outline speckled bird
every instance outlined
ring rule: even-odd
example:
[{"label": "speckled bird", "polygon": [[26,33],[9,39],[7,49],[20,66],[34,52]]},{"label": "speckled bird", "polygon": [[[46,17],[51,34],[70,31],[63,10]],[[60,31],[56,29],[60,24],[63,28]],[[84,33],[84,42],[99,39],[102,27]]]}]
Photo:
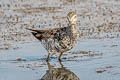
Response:
[{"label": "speckled bird", "polygon": [[48,57],[47,55],[46,61],[48,61],[50,56],[51,56],[56,53],[60,53],[58,59],[60,60],[63,53],[67,51],[72,49],[74,47],[78,40],[79,35],[77,25],[77,14],[74,12],[69,12],[67,16],[68,22],[68,26],[66,27],[57,28],[53,29],[46,30],[42,30],[28,29],[28,30],[32,31],[32,33],[41,43],[48,52]]}]

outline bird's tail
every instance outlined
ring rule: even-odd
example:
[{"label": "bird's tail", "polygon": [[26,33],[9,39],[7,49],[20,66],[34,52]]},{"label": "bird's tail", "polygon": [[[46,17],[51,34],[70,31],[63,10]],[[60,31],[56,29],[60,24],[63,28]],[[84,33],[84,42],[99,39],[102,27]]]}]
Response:
[{"label": "bird's tail", "polygon": [[34,32],[38,32],[38,30],[37,30],[26,28],[26,29]]},{"label": "bird's tail", "polygon": [[40,30],[36,30],[27,28],[25,29],[32,31],[31,33],[38,39],[41,40],[42,36],[41,35],[41,31]]}]

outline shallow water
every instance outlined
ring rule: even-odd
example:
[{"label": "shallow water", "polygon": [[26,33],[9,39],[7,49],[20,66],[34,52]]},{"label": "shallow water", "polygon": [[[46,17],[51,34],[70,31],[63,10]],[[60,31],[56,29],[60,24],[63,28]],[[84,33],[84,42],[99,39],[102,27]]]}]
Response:
[{"label": "shallow water", "polygon": [[[120,45],[120,39],[118,38],[114,39],[100,39],[102,40],[94,39],[89,39],[83,40],[85,39],[79,40],[79,41],[75,48],[68,52],[64,53],[62,60],[63,67],[67,70],[71,72],[75,75],[81,80],[92,80],[90,79],[99,80],[119,80],[120,72],[120,49],[119,51]],[[48,70],[48,66],[45,60],[46,55],[47,57],[47,52],[42,47],[40,43],[36,42],[34,43],[28,43],[20,45],[22,47],[15,50],[13,49],[0,51],[0,80],[22,80],[20,79],[27,80],[37,80],[41,79],[44,75],[47,75]],[[54,55],[56,56],[52,56],[50,60],[50,64],[52,65],[53,69],[61,68],[61,66],[57,58],[58,55]],[[21,58],[20,60],[17,58]]]}]

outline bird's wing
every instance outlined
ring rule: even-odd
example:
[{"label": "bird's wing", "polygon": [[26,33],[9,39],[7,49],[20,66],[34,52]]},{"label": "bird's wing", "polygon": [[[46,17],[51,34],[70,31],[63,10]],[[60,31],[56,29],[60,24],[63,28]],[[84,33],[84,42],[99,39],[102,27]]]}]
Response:
[{"label": "bird's wing", "polygon": [[55,34],[59,32],[58,30],[60,29],[55,28],[57,29],[44,30],[38,30],[25,28],[28,30],[32,31],[32,33],[37,39],[42,40],[50,39],[51,37],[51,39],[55,37]]},{"label": "bird's wing", "polygon": [[60,40],[65,37],[65,36],[68,32],[69,31],[69,27],[63,27],[61,28],[57,28],[44,30],[38,30],[25,28],[27,29],[31,31],[32,31],[32,33],[37,39],[41,40],[54,39],[52,38]]}]

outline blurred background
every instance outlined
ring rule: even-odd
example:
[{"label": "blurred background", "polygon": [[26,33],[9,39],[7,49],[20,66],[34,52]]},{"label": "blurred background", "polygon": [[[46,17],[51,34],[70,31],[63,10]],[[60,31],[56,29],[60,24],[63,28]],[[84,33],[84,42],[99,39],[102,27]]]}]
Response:
[{"label": "blurred background", "polygon": [[120,33],[120,16],[119,18],[120,12],[120,1],[118,0],[53,0],[28,0],[0,0],[0,49],[7,49],[13,47],[13,45],[15,46],[16,44],[35,41],[35,38],[30,34],[31,33],[24,28],[30,28],[41,29],[50,28],[63,27],[67,26],[68,21],[67,23],[66,15],[71,11],[75,11],[78,15],[78,25],[80,34],[80,38],[93,38],[91,39],[98,38],[109,38],[118,37],[120,36],[119,31]]}]

